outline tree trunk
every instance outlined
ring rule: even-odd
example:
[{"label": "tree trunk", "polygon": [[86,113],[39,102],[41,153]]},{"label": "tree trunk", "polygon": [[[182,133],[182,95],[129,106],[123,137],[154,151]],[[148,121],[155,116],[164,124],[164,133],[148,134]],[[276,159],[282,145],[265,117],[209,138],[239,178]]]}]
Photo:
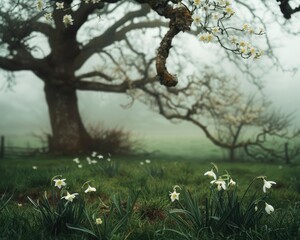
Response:
[{"label": "tree trunk", "polygon": [[52,85],[54,84],[45,83],[45,89],[44,87],[48,107],[51,124],[52,132],[52,136],[50,140],[49,146],[52,153],[76,154],[83,152],[92,150],[92,139],[87,132],[82,122],[79,112],[77,101],[76,89],[70,87],[60,86]]},{"label": "tree trunk", "polygon": [[229,161],[231,162],[235,162],[236,161],[235,156],[235,148],[230,148],[229,151]]}]

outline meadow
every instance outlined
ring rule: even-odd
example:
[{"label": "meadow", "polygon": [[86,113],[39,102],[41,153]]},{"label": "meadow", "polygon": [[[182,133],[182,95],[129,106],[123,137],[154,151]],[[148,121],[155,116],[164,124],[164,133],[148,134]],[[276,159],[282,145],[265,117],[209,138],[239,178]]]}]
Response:
[{"label": "meadow", "polygon": [[[67,157],[58,157],[44,156],[22,159],[4,159],[0,161],[0,239],[160,239],[300,239],[300,165],[296,162],[291,165],[280,163],[252,163],[244,162],[230,163],[223,160],[212,147],[204,155],[189,149],[179,151],[178,145],[170,144],[166,151],[145,155],[123,156],[95,155]],[[211,182],[214,178],[209,174],[203,174],[211,171],[215,173],[218,179],[224,181],[224,185]],[[277,182],[263,192],[264,180]],[[55,183],[62,178],[66,185],[60,187]],[[274,209],[269,212],[266,204],[271,205]],[[89,186],[96,191],[87,191]],[[74,193],[74,199],[67,197]],[[236,183],[231,185],[230,178]],[[158,147],[154,144],[152,150]]]}]

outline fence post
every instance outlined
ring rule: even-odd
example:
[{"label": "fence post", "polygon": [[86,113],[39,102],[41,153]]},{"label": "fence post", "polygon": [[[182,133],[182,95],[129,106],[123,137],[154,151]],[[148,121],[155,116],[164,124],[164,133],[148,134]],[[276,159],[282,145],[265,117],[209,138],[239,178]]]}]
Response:
[{"label": "fence post", "polygon": [[4,145],[5,147],[5,140],[4,136],[1,136],[0,143],[0,159],[3,159],[4,157],[4,153],[5,149]]}]

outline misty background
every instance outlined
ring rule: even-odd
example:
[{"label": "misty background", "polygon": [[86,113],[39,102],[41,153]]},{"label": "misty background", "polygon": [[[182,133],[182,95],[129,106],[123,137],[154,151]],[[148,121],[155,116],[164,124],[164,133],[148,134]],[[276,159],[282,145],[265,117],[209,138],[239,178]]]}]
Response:
[{"label": "misty background", "polygon": [[[110,128],[119,127],[132,132],[134,138],[145,144],[153,150],[159,149],[160,147],[156,140],[164,141],[173,143],[180,139],[185,139],[189,141],[186,148],[182,150],[183,152],[192,150],[201,152],[205,148],[206,144],[212,145],[205,137],[201,130],[189,123],[182,123],[174,124],[164,118],[157,113],[153,112],[149,107],[137,101],[135,101],[132,107],[128,108],[120,107],[130,102],[130,98],[123,94],[117,94],[98,92],[90,92],[78,91],[78,101],[81,115],[86,127],[90,124],[100,124],[106,128]],[[50,125],[49,116],[43,89],[43,82],[36,77],[33,73],[24,71],[15,73],[15,83],[12,88],[7,88],[7,77],[5,72],[1,72],[0,79],[0,135],[6,135],[9,144],[14,145],[38,144],[38,141],[31,135],[35,134],[50,133]],[[264,75],[262,81],[264,84],[264,92],[273,103],[276,109],[280,109],[285,113],[294,112],[294,125],[299,126],[300,115],[299,110],[300,96],[299,92],[300,88],[300,74],[298,70],[300,63],[299,55],[300,51],[300,36],[287,36],[278,28],[271,28],[266,30],[273,41],[275,55],[280,59],[280,64],[282,68],[290,71],[284,71],[278,68],[273,68]],[[208,64],[216,60],[216,56],[209,53],[211,46],[199,43],[195,37],[189,36],[185,36],[185,41],[188,41],[186,48],[186,52],[194,54],[194,56],[205,57]],[[228,74],[242,78],[241,74],[236,68],[234,64],[226,66]],[[267,58],[263,57],[254,64],[263,64]],[[86,65],[96,65],[95,59],[91,59]],[[44,45],[43,39],[38,44]],[[250,59],[248,64],[252,64]]]}]

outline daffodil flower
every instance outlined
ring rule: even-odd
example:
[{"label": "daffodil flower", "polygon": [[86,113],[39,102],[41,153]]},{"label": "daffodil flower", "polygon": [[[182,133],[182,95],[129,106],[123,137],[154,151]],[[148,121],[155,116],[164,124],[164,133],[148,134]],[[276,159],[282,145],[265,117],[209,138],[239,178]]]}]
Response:
[{"label": "daffodil flower", "polygon": [[267,214],[272,214],[270,213],[274,212],[274,207],[273,206],[266,203],[265,204],[265,212],[266,210]]},{"label": "daffodil flower", "polygon": [[218,181],[214,181],[214,184],[218,185],[217,186],[218,191],[221,191],[222,189],[226,190],[227,189],[225,181],[221,180],[216,180]]},{"label": "daffodil flower", "polygon": [[267,187],[269,190],[271,188],[272,184],[276,184],[277,183],[273,181],[269,181],[265,180],[265,177],[263,180],[264,183],[263,188],[263,192],[267,193],[266,192]]},{"label": "daffodil flower", "polygon": [[169,194],[172,202],[175,202],[173,201],[177,200],[179,201],[179,197],[180,193],[177,193],[176,190],[176,188],[173,192],[169,192],[171,193]]},{"label": "daffodil flower", "polygon": [[228,185],[231,186],[235,186],[236,184],[236,182],[231,179],[230,180]]},{"label": "daffodil flower", "polygon": [[72,160],[77,164],[81,163],[80,162],[78,158],[76,158]]},{"label": "daffodil flower", "polygon": [[73,201],[77,194],[78,196],[78,193],[69,194],[71,193],[67,192],[67,194],[67,195],[62,197],[61,199],[63,199],[63,198],[68,201],[70,202],[74,202]]},{"label": "daffodil flower", "polygon": [[100,218],[96,218],[96,224],[98,225],[102,224],[102,219]]},{"label": "daffodil flower", "polygon": [[150,164],[151,162],[151,160],[147,159],[146,158],[145,163]]},{"label": "daffodil flower", "polygon": [[88,186],[88,187],[85,191],[85,193],[94,192],[96,191],[96,188],[92,187],[89,185]]},{"label": "daffodil flower", "polygon": [[59,188],[60,189],[64,186],[66,186],[65,180],[67,179],[54,179],[53,182],[54,180],[55,184],[54,186]]},{"label": "daffodil flower", "polygon": [[205,177],[206,175],[212,177],[216,180],[216,178],[217,178],[215,173],[213,172],[213,168],[211,171],[208,171],[204,173]]}]

